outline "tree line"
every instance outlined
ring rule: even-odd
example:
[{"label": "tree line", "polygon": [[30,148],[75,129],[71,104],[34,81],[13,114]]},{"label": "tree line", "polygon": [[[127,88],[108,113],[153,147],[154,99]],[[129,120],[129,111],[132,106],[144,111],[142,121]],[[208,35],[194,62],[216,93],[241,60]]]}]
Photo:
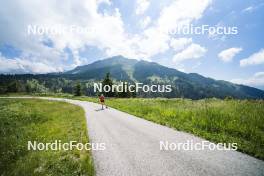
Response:
[{"label": "tree line", "polygon": [[[89,96],[97,96],[103,93],[107,97],[134,97],[137,95],[132,92],[102,92],[94,93],[93,86],[93,82],[85,80],[72,80],[58,76],[44,75],[35,76],[37,75],[24,74],[26,75],[0,75],[0,94],[13,93],[44,93],[42,94],[48,93],[69,93],[78,96],[84,95]],[[101,79],[102,85],[107,85],[112,86],[114,81],[111,77],[110,73],[107,73],[102,81]]]},{"label": "tree line", "polygon": [[[118,92],[110,90],[111,91],[106,92],[102,91],[103,92],[97,92],[96,94],[98,97],[101,93],[102,94],[107,97],[116,97],[125,98],[132,97],[136,97],[136,93],[134,92],[128,92],[130,91],[124,92]],[[109,72],[107,74],[106,72],[105,78],[101,81],[102,85],[103,86],[107,85],[111,87],[114,83]],[[79,82],[75,85],[74,94],[76,96],[81,96],[83,93],[83,88],[81,83]],[[89,88],[89,84],[88,87],[86,83],[86,88]]]}]

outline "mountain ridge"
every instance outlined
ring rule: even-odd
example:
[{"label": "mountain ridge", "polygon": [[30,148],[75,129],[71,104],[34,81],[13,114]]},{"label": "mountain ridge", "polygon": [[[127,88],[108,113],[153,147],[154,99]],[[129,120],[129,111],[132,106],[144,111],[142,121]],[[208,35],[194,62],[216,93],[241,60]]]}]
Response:
[{"label": "mountain ridge", "polygon": [[[175,96],[180,97],[177,95],[183,95],[183,97],[192,98],[203,98],[212,97],[223,98],[229,96],[237,98],[264,98],[264,91],[256,88],[244,85],[235,84],[224,80],[216,80],[212,78],[203,76],[199,74],[195,73],[185,73],[173,68],[166,67],[155,62],[149,62],[144,60],[128,59],[120,55],[96,61],[90,64],[77,67],[72,70],[63,73],[63,75],[71,75],[75,77],[90,79],[101,80],[107,72],[111,73],[113,79],[118,80],[124,80],[130,82],[141,82],[146,84],[155,83],[169,83],[174,86]],[[197,96],[191,96],[187,93],[192,94],[197,94]]]},{"label": "mountain ridge", "polygon": [[264,99],[264,91],[259,89],[248,86],[236,84],[222,80],[216,80],[212,78],[205,77],[196,73],[185,73],[173,68],[166,67],[155,62],[149,62],[144,60],[128,59],[122,56],[116,56],[96,61],[90,64],[79,66],[71,70],[59,73],[37,74],[30,74],[0,75],[0,93],[4,93],[9,91],[10,87],[16,90],[17,83],[21,84],[21,92],[30,90],[28,91],[39,92],[47,91],[58,92],[73,93],[76,83],[79,82],[85,87],[84,91],[85,95],[92,96],[97,95],[93,90],[93,82],[100,82],[104,79],[106,74],[109,72],[114,82],[123,81],[131,83],[139,82],[145,84],[151,85],[152,84],[168,84],[172,86],[172,92],[162,93],[147,93],[141,92],[137,93],[137,97],[155,97],[199,99],[206,98],[222,98],[231,97],[241,99]]}]

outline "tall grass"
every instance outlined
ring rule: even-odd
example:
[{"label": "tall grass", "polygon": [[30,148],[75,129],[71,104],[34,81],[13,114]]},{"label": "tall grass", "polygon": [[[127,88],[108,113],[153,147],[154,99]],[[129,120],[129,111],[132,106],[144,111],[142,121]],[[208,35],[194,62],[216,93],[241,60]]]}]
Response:
[{"label": "tall grass", "polygon": [[80,151],[76,150],[68,151],[54,151],[50,150],[46,151],[29,151],[27,148],[27,141],[49,142],[53,142],[56,140],[60,140],[63,142],[68,142],[72,140],[86,143],[88,140],[84,112],[80,107],[62,102],[57,102],[42,100],[30,100],[0,99],[0,175],[12,175],[27,176],[34,175],[38,176],[47,175],[61,175],[65,176],[82,175],[94,175],[93,165],[91,155],[88,151]]}]

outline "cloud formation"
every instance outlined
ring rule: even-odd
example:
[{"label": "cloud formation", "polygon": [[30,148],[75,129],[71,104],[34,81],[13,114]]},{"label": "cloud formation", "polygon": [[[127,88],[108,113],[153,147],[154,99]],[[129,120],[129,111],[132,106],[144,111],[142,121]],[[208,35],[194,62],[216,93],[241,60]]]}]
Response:
[{"label": "cloud formation", "polygon": [[136,3],[136,14],[139,15],[143,14],[148,8],[150,4],[149,0],[137,0]]},{"label": "cloud formation", "polygon": [[180,52],[175,55],[174,54],[173,61],[176,62],[181,62],[185,60],[196,59],[201,58],[207,51],[207,49],[197,44],[191,44],[191,45],[187,47],[187,48]]},{"label": "cloud formation", "polygon": [[264,49],[261,49],[261,50],[253,54],[247,58],[240,60],[240,66],[245,67],[245,66],[256,65],[264,64]]},{"label": "cloud formation", "polygon": [[172,38],[170,42],[170,46],[175,50],[173,51],[179,51],[184,49],[185,47],[186,49],[186,46],[191,44],[192,42],[192,38]]},{"label": "cloud formation", "polygon": [[264,89],[264,72],[258,72],[256,73],[252,76],[248,78],[244,79],[234,79],[230,81],[234,83],[240,84],[256,87],[263,89]]},{"label": "cloud formation", "polygon": [[141,20],[140,21],[140,25],[143,29],[147,27],[151,22],[151,18],[148,16],[146,17]]},{"label": "cloud formation", "polygon": [[44,63],[36,61],[34,62],[27,60],[28,59],[18,58],[11,59],[5,58],[0,52],[0,66],[1,64],[0,71],[2,73],[15,73],[19,74],[24,73],[39,73],[58,72],[63,71],[63,69],[61,68],[54,68]]},{"label": "cloud formation", "polygon": [[235,56],[236,55],[242,51],[242,48],[230,48],[225,50],[224,50],[219,53],[218,55],[219,59],[220,59],[225,62],[229,62],[232,61]]},{"label": "cloud formation", "polygon": [[257,5],[252,5],[247,7],[242,10],[242,12],[247,13],[251,13],[256,10],[263,6],[264,4],[264,3],[260,3]]},{"label": "cloud formation", "polygon": [[[37,63],[41,63],[50,67],[50,69],[45,69],[46,71],[53,70],[69,69],[86,63],[88,59],[81,56],[80,53],[86,46],[93,46],[102,52],[105,57],[116,55],[123,55],[126,57],[140,59],[148,59],[158,54],[160,54],[170,49],[175,49],[175,41],[173,46],[170,46],[172,38],[167,32],[181,24],[189,24],[193,21],[201,18],[204,12],[211,3],[211,0],[181,0],[173,1],[160,9],[156,20],[152,20],[146,16],[141,31],[132,32],[126,30],[125,26],[128,21],[124,21],[122,14],[118,8],[113,8],[109,11],[98,11],[99,5],[103,3],[112,7],[113,2],[106,0],[93,0],[81,1],[83,0],[67,1],[58,4],[56,1],[50,0],[42,1],[34,0],[30,0],[22,2],[18,0],[10,0],[5,3],[5,5],[0,7],[0,23],[2,27],[0,35],[0,45],[8,44],[22,51],[21,56],[12,59],[17,60],[22,59],[28,62]],[[57,25],[64,27],[68,27],[73,25],[93,28],[95,32],[85,33],[73,33],[67,32],[63,35],[27,35],[27,25],[43,25],[47,27],[53,27]],[[150,5],[149,0],[142,0],[138,2],[138,15],[142,15]],[[11,62],[3,58],[2,62],[3,66],[12,64],[17,65],[17,62]],[[52,47],[48,46],[43,43],[47,39],[52,41]],[[65,49],[69,50],[71,54],[65,52]],[[12,11],[6,9],[17,9]],[[36,70],[28,69],[33,72]],[[180,48],[180,44],[176,47]]]}]

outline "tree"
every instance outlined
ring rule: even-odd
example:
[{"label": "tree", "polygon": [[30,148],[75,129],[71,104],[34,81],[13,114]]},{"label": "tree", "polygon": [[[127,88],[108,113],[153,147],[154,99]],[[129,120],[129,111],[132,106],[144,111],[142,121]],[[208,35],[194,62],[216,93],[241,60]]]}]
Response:
[{"label": "tree", "polygon": [[25,89],[27,93],[31,93],[35,92],[40,93],[46,93],[50,90],[47,88],[36,79],[31,79],[33,80],[27,80],[26,82]]},{"label": "tree", "polygon": [[109,92],[103,92],[106,97],[114,97],[115,96],[115,92],[112,92],[112,89],[113,82],[110,77],[110,73],[108,72],[105,77],[103,81],[102,82],[102,86],[108,85],[112,88],[111,89]]},{"label": "tree", "polygon": [[3,94],[7,92],[7,87],[5,86],[0,86],[0,94]]},{"label": "tree", "polygon": [[74,95],[77,96],[81,96],[81,85],[79,81],[75,86],[75,90]]},{"label": "tree", "polygon": [[7,87],[7,92],[18,92],[20,87],[20,86],[19,82],[15,80],[16,81],[13,81],[10,83],[9,84]]},{"label": "tree", "polygon": [[124,88],[126,84],[127,86],[131,85],[134,85],[134,89],[133,87],[131,93],[129,90],[121,92],[118,92],[117,95],[118,97],[123,98],[136,97],[135,86],[135,84],[130,84],[126,82],[122,82],[121,84],[122,84]]}]

